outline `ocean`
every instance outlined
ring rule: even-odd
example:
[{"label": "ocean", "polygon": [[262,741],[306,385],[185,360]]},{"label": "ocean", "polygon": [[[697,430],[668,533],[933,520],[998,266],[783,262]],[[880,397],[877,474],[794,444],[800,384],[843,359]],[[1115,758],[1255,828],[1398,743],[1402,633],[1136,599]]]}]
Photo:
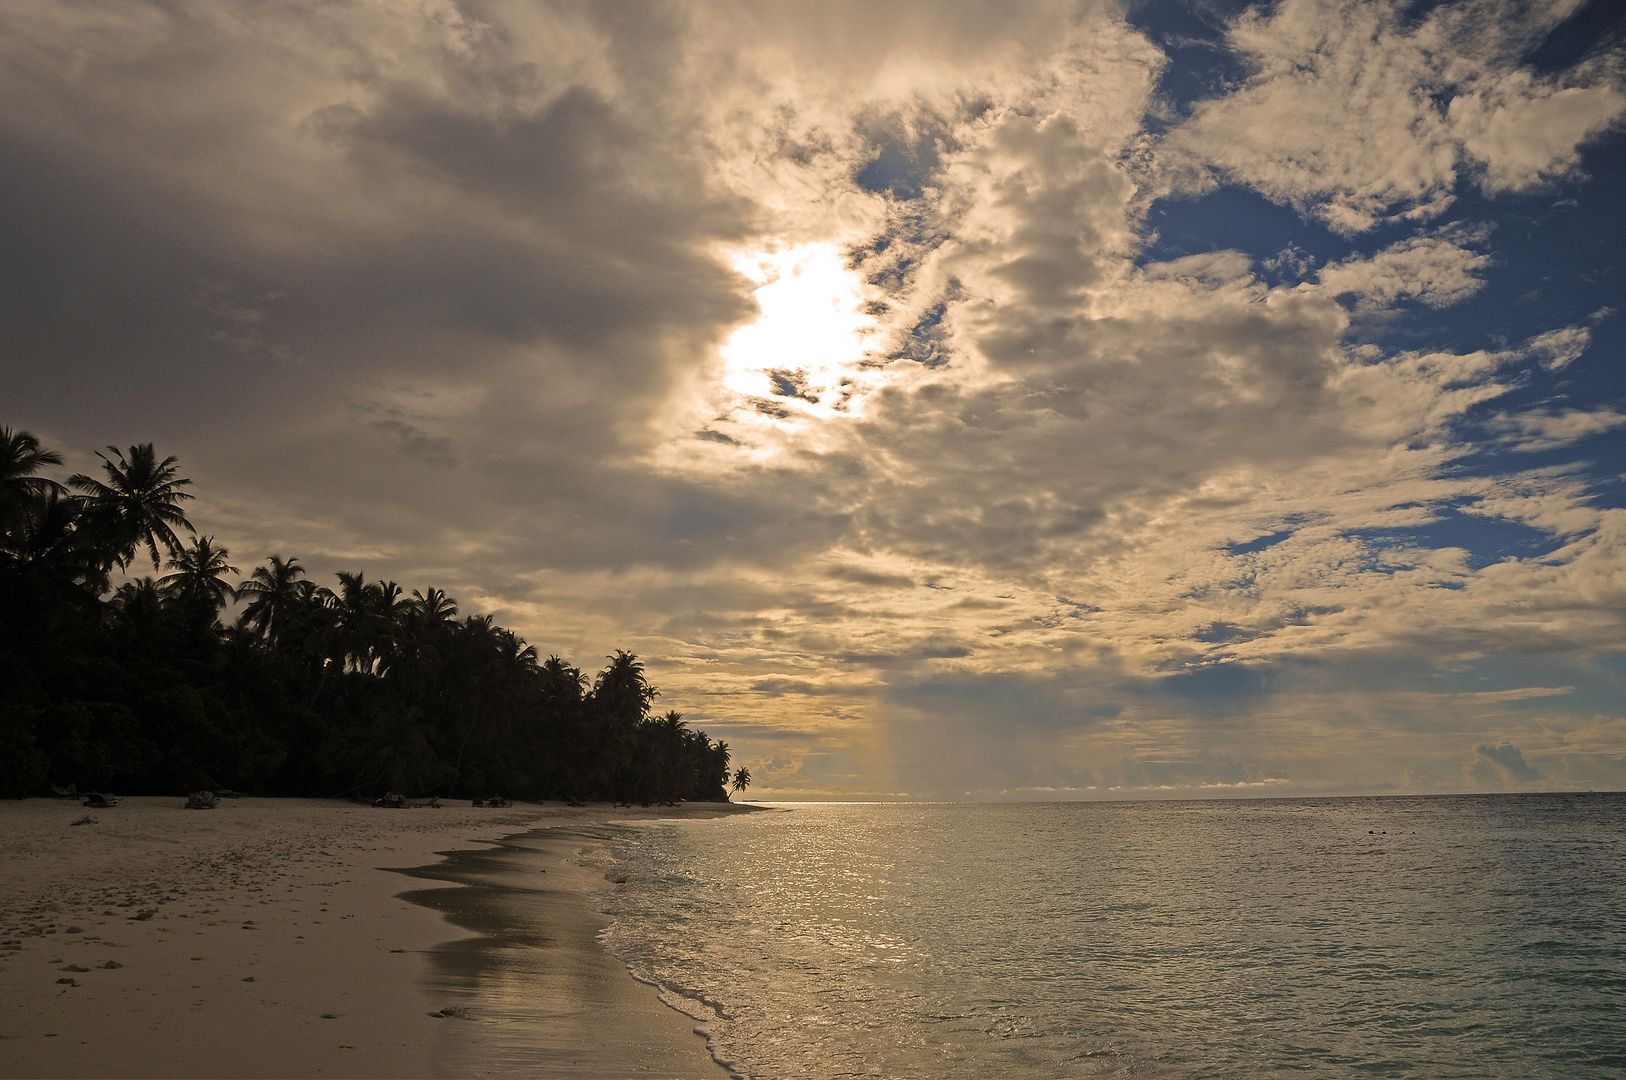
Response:
[{"label": "ocean", "polygon": [[614,920],[602,940],[634,972],[708,1030],[714,1055],[741,1077],[1034,1078],[1071,1077],[1621,1077],[1626,1065],[1626,795],[1531,795],[1056,804],[794,804],[747,816],[618,826],[611,842],[625,883],[609,887],[600,901]]}]

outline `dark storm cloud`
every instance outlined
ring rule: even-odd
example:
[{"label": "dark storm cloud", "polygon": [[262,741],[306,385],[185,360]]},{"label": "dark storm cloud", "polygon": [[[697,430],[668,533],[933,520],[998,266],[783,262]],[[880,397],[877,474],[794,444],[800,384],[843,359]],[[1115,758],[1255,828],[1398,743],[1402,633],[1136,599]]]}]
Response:
[{"label": "dark storm cloud", "polygon": [[[748,206],[705,181],[692,149],[672,142],[684,119],[542,73],[514,42],[467,12],[449,42],[420,49],[421,66],[389,73],[384,51],[351,35],[434,34],[355,8],[338,8],[326,35],[295,9],[273,5],[238,23],[133,3],[108,10],[113,27],[145,31],[117,43],[48,18],[31,28],[35,51],[11,50],[6,84],[36,107],[1,116],[0,245],[5,251],[0,345],[15,376],[14,410],[55,418],[46,429],[76,444],[149,437],[208,468],[215,482],[274,489],[363,532],[451,515],[478,529],[530,511],[566,521],[602,516],[607,501],[614,544],[558,537],[567,564],[592,552],[611,564],[649,557],[715,558],[724,539],[761,531],[748,508],[699,492],[687,497],[609,463],[647,438],[646,411],[666,393],[675,359],[749,311],[735,278],[709,254],[709,245],[740,234]],[[649,78],[660,25],[616,37],[625,86]],[[424,486],[420,465],[458,474],[450,486]],[[267,80],[291,66],[312,80],[299,87]],[[389,546],[410,549],[412,532],[396,533]],[[555,510],[564,496],[580,500],[572,515]],[[56,406],[65,391],[75,398],[71,414]]]}]

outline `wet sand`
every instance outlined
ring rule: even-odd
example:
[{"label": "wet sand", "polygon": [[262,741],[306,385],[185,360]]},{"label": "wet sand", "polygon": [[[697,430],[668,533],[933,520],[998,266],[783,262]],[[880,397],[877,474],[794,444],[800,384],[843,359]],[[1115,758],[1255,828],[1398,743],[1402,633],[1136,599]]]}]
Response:
[{"label": "wet sand", "polygon": [[455,883],[407,893],[409,899],[444,912],[453,924],[478,934],[444,944],[431,951],[429,977],[443,1001],[467,1008],[469,1023],[447,1023],[439,1048],[438,1061],[448,1076],[573,1076],[583,1080],[651,1076],[706,1080],[725,1080],[729,1073],[711,1059],[695,1019],[658,1003],[654,988],[633,980],[625,967],[598,944],[597,935],[610,921],[593,908],[593,894],[614,886],[615,872],[606,859],[613,829],[584,825],[563,825],[512,837],[493,847],[455,853],[442,863],[409,872],[427,882]]},{"label": "wet sand", "polygon": [[181,798],[131,798],[108,810],[86,810],[71,800],[27,800],[0,805],[0,1077],[260,1077],[487,1075],[723,1077],[690,1019],[664,1005],[599,946],[592,893],[605,887],[601,822],[744,811],[734,807],[631,810],[602,806],[383,810],[328,800],[237,799],[209,811],[184,811]]}]

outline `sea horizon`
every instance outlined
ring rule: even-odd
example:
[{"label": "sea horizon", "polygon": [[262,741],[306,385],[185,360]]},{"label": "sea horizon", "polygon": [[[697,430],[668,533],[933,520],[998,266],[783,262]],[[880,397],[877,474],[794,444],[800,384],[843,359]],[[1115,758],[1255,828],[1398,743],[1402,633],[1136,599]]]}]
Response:
[{"label": "sea horizon", "polygon": [[1142,794],[1123,796],[1068,798],[907,798],[835,799],[731,799],[733,805],[750,806],[888,805],[1061,805],[1077,803],[1259,802],[1298,800],[1346,799],[1446,799],[1500,797],[1626,794],[1626,788],[1601,789],[1437,792],[1350,792],[1331,794],[1313,794],[1299,793],[1276,795],[1251,794],[1175,795],[1165,796]]}]

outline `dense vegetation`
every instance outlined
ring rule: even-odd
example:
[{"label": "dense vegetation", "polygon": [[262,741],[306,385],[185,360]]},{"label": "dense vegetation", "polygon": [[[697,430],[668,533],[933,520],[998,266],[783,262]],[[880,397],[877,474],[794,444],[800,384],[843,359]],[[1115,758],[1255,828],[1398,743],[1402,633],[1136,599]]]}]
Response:
[{"label": "dense vegetation", "polygon": [[[314,583],[295,559],[273,556],[233,586],[228,551],[193,530],[184,513],[190,482],[148,443],[103,455],[102,479],[76,473],[65,485],[37,474],[62,460],[28,432],[0,429],[0,793],[25,796],[53,784],[136,793],[170,793],[222,787],[265,793],[490,797],[575,798],[646,802],[727,799],[729,748],[686,726],[679,713],[650,714],[656,693],[634,655],[619,651],[593,680],[557,657],[539,660],[536,649],[485,615],[459,616],[456,602],[434,587],[408,596],[394,583],[340,572],[334,590]],[[114,575],[149,562],[162,577]],[[223,626],[220,614],[239,601],[236,623]],[[740,769],[734,789],[750,781]]]}]

